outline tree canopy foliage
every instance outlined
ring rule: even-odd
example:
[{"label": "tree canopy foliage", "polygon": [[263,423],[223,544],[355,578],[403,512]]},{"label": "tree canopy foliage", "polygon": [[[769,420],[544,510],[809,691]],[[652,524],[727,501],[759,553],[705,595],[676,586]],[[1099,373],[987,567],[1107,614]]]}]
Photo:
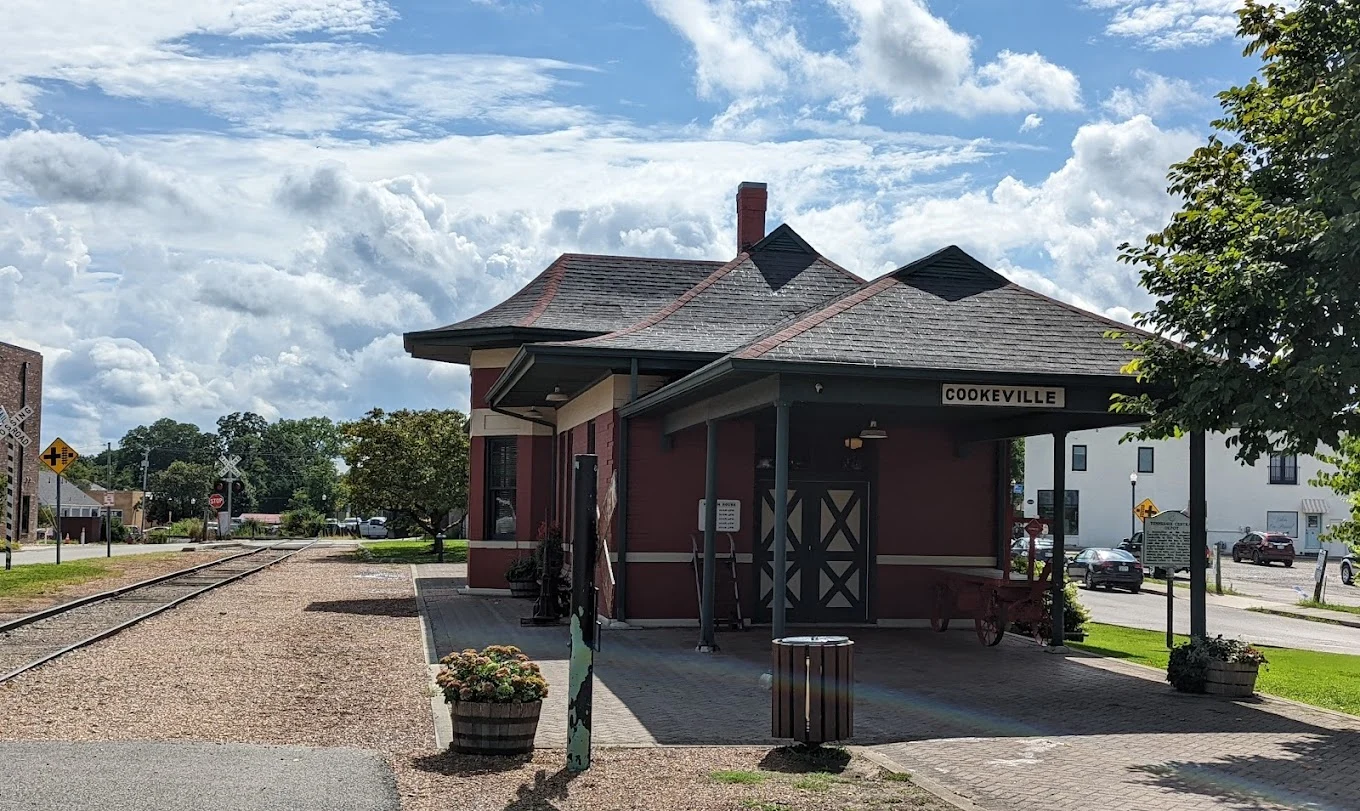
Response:
[{"label": "tree canopy foliage", "polygon": [[1152,339],[1135,341],[1143,356],[1132,367],[1157,393],[1122,406],[1150,413],[1149,435],[1169,436],[1180,430],[1236,431],[1239,458],[1251,462],[1275,448],[1312,454],[1321,443],[1336,449],[1343,435],[1360,433],[1360,138],[1360,4],[1351,0],[1301,0],[1294,11],[1249,0],[1239,14],[1239,35],[1247,40],[1246,54],[1262,58],[1261,75],[1219,94],[1224,116],[1212,124],[1219,133],[1170,171],[1170,192],[1183,200],[1183,208],[1141,247],[1123,246],[1122,259],[1139,268],[1143,286],[1159,300],[1150,311],[1138,314],[1137,325],[1183,342],[1180,346]]},{"label": "tree canopy foliage", "polygon": [[398,411],[390,413],[375,408],[362,419],[341,425],[341,430],[347,442],[343,456],[350,467],[346,477],[351,499],[360,509],[370,511],[381,510],[408,519],[432,535],[446,528],[450,511],[465,509],[468,489],[468,440],[465,415],[455,410]]}]

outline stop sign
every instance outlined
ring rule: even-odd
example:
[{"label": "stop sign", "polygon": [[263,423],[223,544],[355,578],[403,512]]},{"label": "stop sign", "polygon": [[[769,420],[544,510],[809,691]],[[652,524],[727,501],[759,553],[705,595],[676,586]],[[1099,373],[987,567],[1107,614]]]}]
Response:
[{"label": "stop sign", "polygon": [[208,502],[211,508],[215,510],[219,510],[224,506],[225,501],[222,495],[217,493],[214,493],[210,495]]},{"label": "stop sign", "polygon": [[1042,534],[1047,524],[1038,517],[1032,519],[1025,525],[1025,529],[1030,538],[1036,538]]}]

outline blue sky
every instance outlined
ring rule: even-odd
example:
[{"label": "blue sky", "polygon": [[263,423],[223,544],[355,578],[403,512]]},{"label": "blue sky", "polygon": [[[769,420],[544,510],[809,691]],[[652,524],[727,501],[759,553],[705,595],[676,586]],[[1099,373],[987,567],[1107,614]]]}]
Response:
[{"label": "blue sky", "polygon": [[1217,108],[1212,95],[1256,70],[1233,37],[1235,0],[578,0],[147,0],[124,7],[102,0],[9,0],[0,11],[0,339],[42,350],[47,366],[45,434],[90,447],[163,415],[208,424],[219,413],[252,409],[268,416],[355,416],[372,407],[467,407],[466,370],[405,358],[399,335],[467,317],[509,295],[564,250],[727,259],[734,251],[733,191],[742,179],[769,182],[772,223],[787,220],[827,256],[869,278],[955,242],[1021,283],[1123,320],[1148,303],[1114,247],[1160,227],[1175,205],[1164,193],[1166,167],[1202,142]]}]

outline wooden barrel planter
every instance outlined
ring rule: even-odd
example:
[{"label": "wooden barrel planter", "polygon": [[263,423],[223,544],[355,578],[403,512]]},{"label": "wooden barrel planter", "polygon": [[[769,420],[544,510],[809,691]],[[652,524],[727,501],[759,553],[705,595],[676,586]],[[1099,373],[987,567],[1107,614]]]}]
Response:
[{"label": "wooden barrel planter", "polygon": [[540,589],[539,583],[535,580],[509,580],[509,584],[511,596],[515,598],[535,598],[539,595]]},{"label": "wooden barrel planter", "polygon": [[1205,683],[1205,692],[1214,695],[1237,697],[1247,697],[1254,694],[1254,687],[1259,671],[1259,664],[1230,663],[1211,660],[1208,664]]},{"label": "wooden barrel planter", "polygon": [[450,703],[453,731],[451,749],[457,753],[481,755],[514,755],[532,752],[542,704],[540,700],[530,703],[490,703],[458,701]]}]

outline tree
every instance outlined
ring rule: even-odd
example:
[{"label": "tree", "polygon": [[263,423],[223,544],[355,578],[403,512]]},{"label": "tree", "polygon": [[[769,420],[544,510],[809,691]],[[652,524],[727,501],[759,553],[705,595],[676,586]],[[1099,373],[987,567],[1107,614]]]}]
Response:
[{"label": "tree", "polygon": [[384,511],[407,518],[432,535],[442,530],[447,515],[452,509],[465,509],[468,487],[468,439],[465,432],[466,416],[455,410],[397,411],[389,414],[375,408],[361,420],[343,424],[341,430],[347,442],[343,455],[350,469],[347,475],[350,497],[357,508],[370,511]]},{"label": "tree", "polygon": [[1360,436],[1348,435],[1343,437],[1335,453],[1321,456],[1320,460],[1336,467],[1335,471],[1322,471],[1309,482],[1314,485],[1329,487],[1347,502],[1349,509],[1349,519],[1330,528],[1326,534],[1328,540],[1347,543],[1360,554]]},{"label": "tree", "polygon": [[148,517],[156,521],[167,520],[170,513],[181,516],[194,516],[203,508],[216,478],[216,469],[210,464],[177,461],[170,464],[166,470],[156,474],[152,488],[155,497],[148,504]]},{"label": "tree", "polygon": [[1275,449],[1312,454],[1320,444],[1338,448],[1342,434],[1360,434],[1356,394],[1360,387],[1360,68],[1355,43],[1360,42],[1360,6],[1352,0],[1302,0],[1294,12],[1249,0],[1239,14],[1239,35],[1247,39],[1246,54],[1261,55],[1262,76],[1218,94],[1224,116],[1212,124],[1219,133],[1170,171],[1170,191],[1184,202],[1165,229],[1148,237],[1144,247],[1122,246],[1122,260],[1139,267],[1143,286],[1159,299],[1153,309],[1137,316],[1138,325],[1183,342],[1179,345],[1148,338],[1130,341],[1142,354],[1130,367],[1157,393],[1116,404],[1119,409],[1151,415],[1146,435],[1165,437],[1183,430],[1233,431],[1239,459],[1250,462]]}]

